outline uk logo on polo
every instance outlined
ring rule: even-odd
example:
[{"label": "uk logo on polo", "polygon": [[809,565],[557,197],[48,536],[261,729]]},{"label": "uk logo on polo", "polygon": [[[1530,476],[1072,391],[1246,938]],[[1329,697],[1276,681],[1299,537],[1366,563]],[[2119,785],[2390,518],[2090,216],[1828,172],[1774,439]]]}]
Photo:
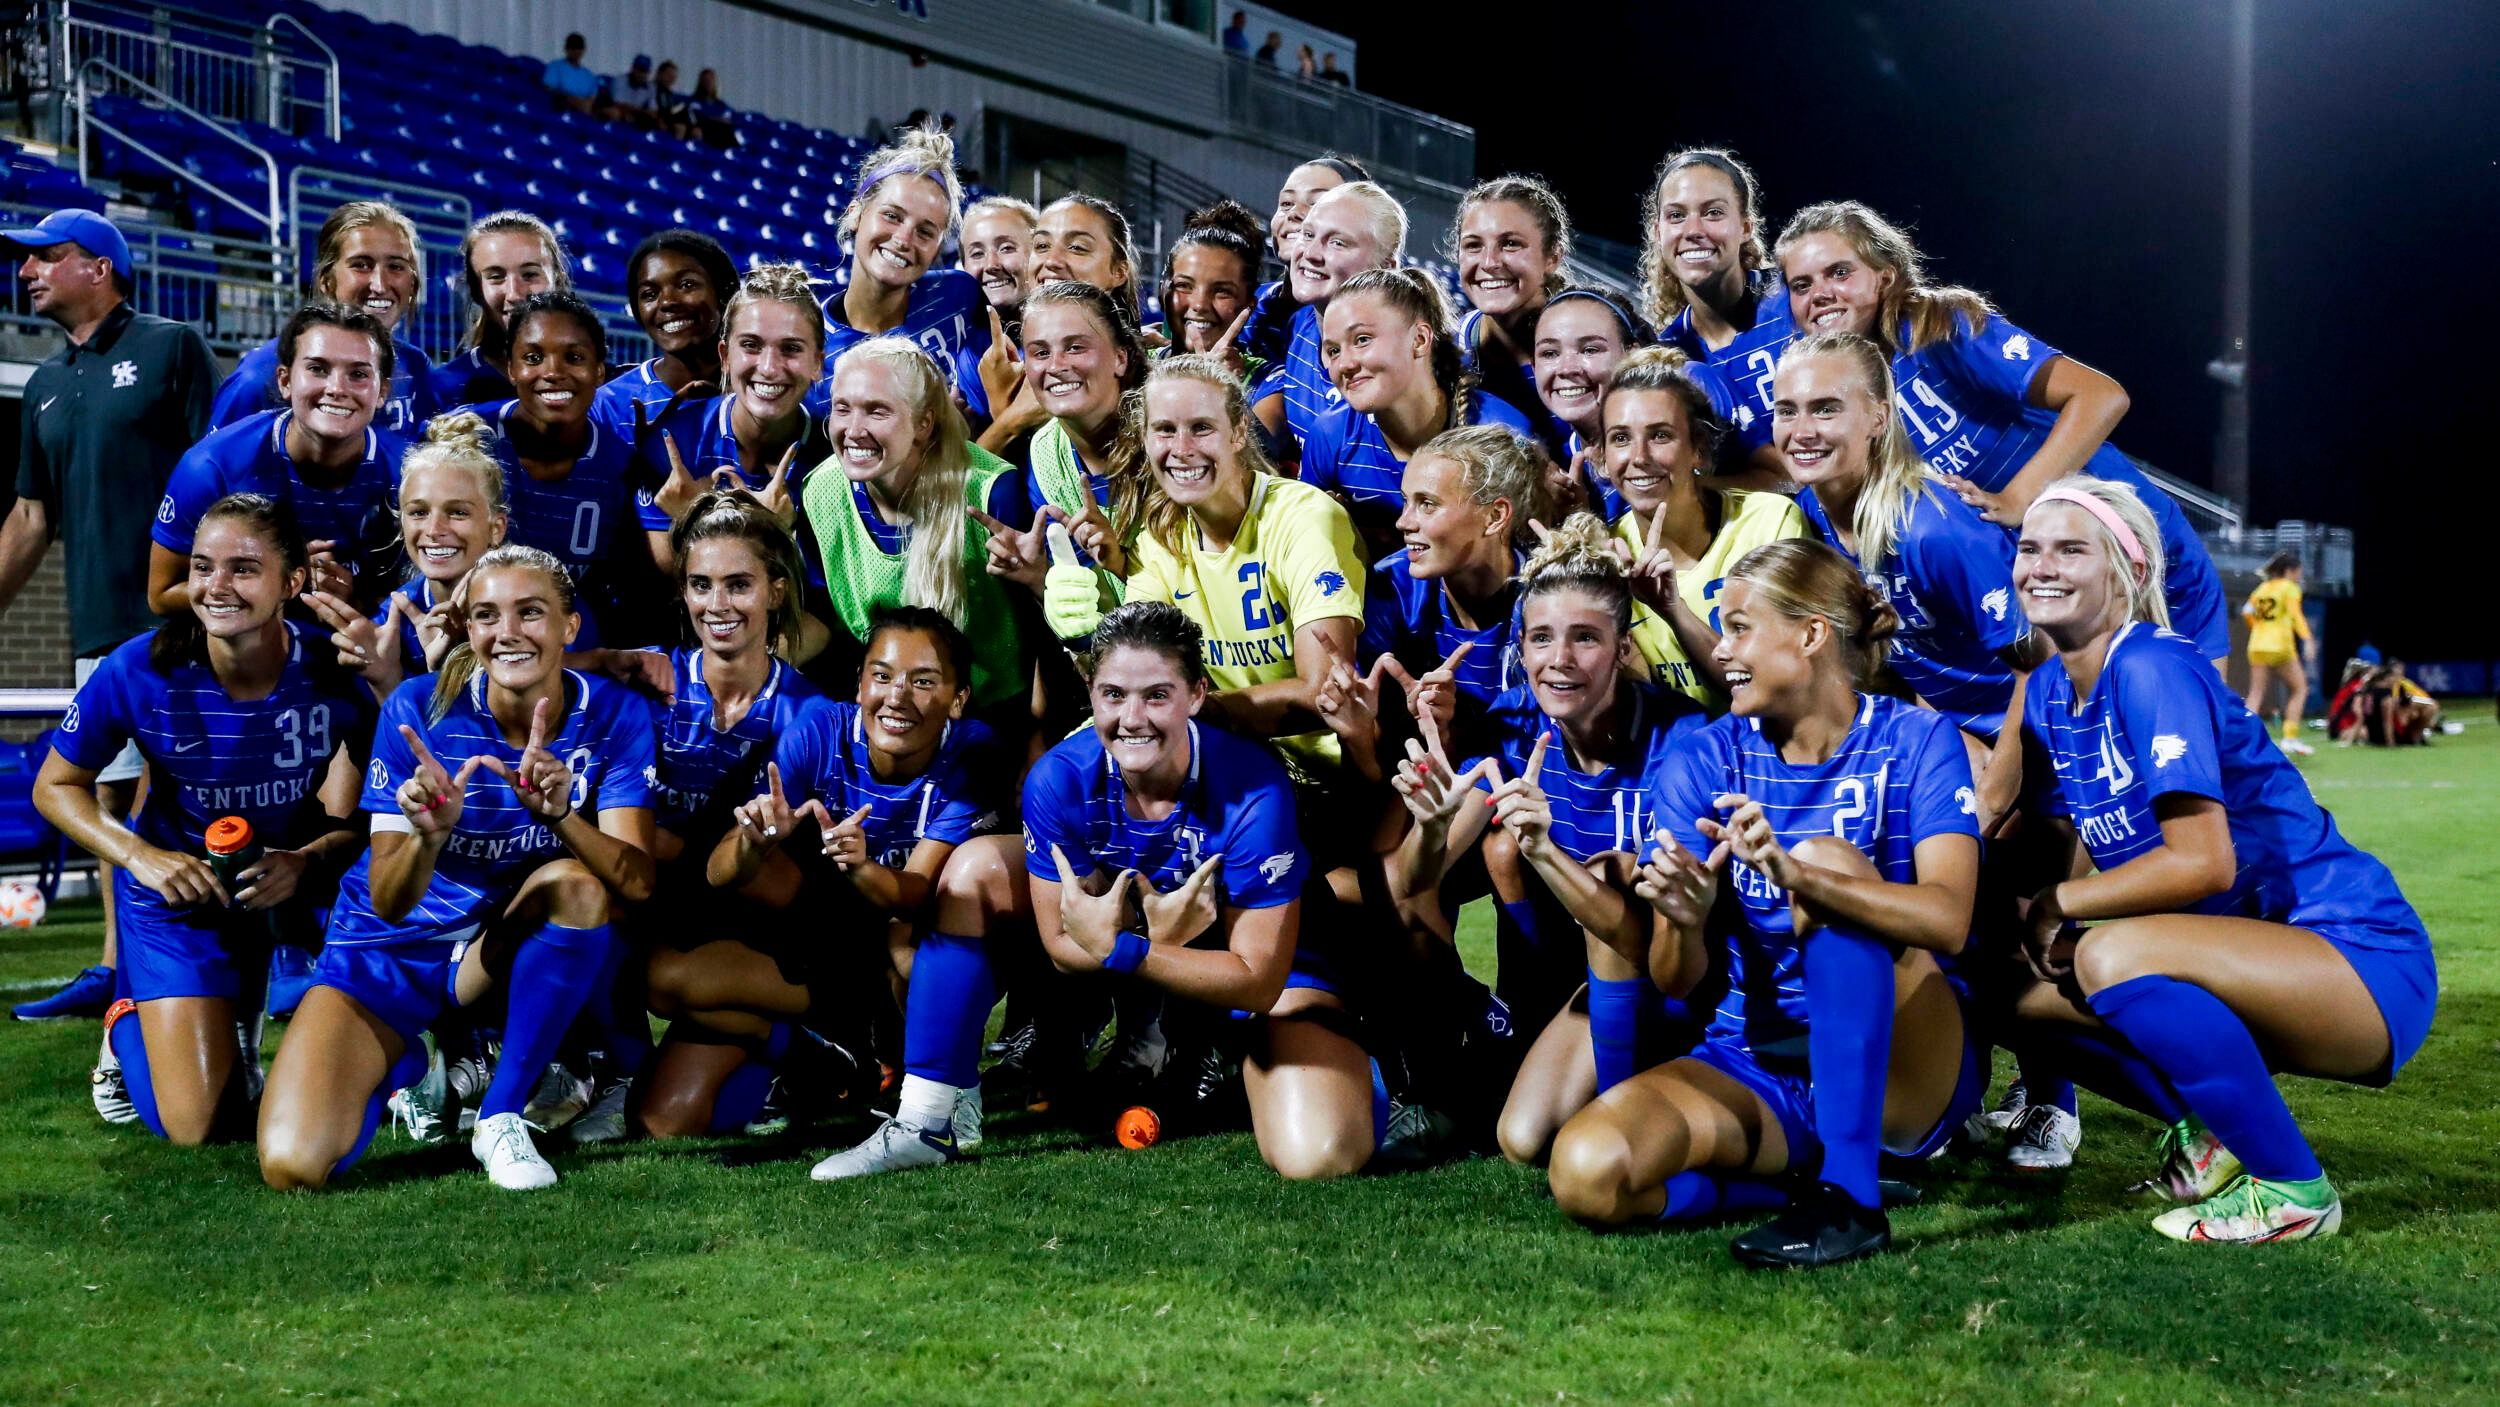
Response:
[{"label": "uk logo on polo", "polygon": [[114,364],[111,368],[113,379],[113,387],[117,389],[133,387],[138,383],[136,361],[124,360]]}]

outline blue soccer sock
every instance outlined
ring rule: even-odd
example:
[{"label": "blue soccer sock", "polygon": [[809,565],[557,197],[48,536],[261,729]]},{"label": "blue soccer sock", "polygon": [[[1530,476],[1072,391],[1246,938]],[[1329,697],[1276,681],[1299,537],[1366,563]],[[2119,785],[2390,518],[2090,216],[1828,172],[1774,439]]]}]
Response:
[{"label": "blue soccer sock", "polygon": [[2024,1033],[2021,1057],[2029,1090],[2032,1068],[2047,1067],[2083,1086],[2120,1105],[2172,1125],[2189,1116],[2188,1106],[2167,1077],[2114,1032],[2045,1023]]},{"label": "blue soccer sock", "polygon": [[2070,1114],[2077,1113],[2077,1095],[2075,1083],[2062,1075],[2038,1073],[2026,1068],[2021,1068],[2018,1061],[2018,1074],[2024,1085],[2027,1104],[2035,1105],[2052,1105]]},{"label": "blue soccer sock", "polygon": [[1501,912],[1532,945],[1542,946],[1543,939],[1537,905],[1533,900],[1498,901]]},{"label": "blue soccer sock", "polygon": [[[610,941],[607,955],[585,1002],[583,1017],[597,1030],[599,1043],[617,1072],[628,1077],[638,1074],[650,1055],[649,1023],[641,1008],[639,982],[631,993],[619,993],[630,948],[625,942]],[[638,999],[620,1002],[620,995]]]},{"label": "blue soccer sock", "polygon": [[478,1109],[481,1119],[523,1111],[541,1073],[588,998],[614,943],[610,927],[573,928],[550,923],[525,939],[516,950],[509,977],[503,1047],[498,1066]]},{"label": "blue soccer sock", "polygon": [[996,986],[984,938],[931,931],[922,941],[914,958],[905,1007],[904,1073],[963,1090],[978,1084],[982,1030],[996,999]]},{"label": "blue soccer sock", "polygon": [[1836,1186],[1865,1208],[1879,1207],[1878,1166],[1894,1007],[1893,957],[1888,945],[1852,927],[1826,924],[1805,939],[1802,964],[1809,1021],[1808,1048],[1817,1135],[1824,1148],[1822,1179]]},{"label": "blue soccer sock", "polygon": [[774,1072],[773,1064],[752,1057],[731,1070],[715,1095],[708,1127],[712,1134],[736,1134],[756,1118],[766,1102]]},{"label": "blue soccer sock", "polygon": [[135,1007],[116,1016],[108,1015],[107,1037],[111,1049],[120,1063],[127,1094],[143,1125],[160,1138],[166,1137],[152,1082],[152,1075],[139,1013]]},{"label": "blue soccer sock", "polygon": [[1666,1202],[1658,1218],[1659,1222],[1701,1222],[1722,1214],[1736,1214],[1785,1208],[1789,1199],[1785,1188],[1779,1184],[1749,1178],[1727,1177],[1699,1170],[1689,1170],[1670,1177],[1665,1184]]},{"label": "blue soccer sock", "polygon": [[2090,1007],[2168,1076],[2191,1109],[2255,1177],[2271,1181],[2308,1181],[2324,1175],[2317,1159],[2301,1133],[2244,1023],[2227,1005],[2201,987],[2156,974],[2137,977],[2090,995]]},{"label": "blue soccer sock", "polygon": [[384,1117],[390,1095],[397,1090],[417,1083],[425,1078],[430,1064],[428,1053],[421,1042],[409,1047],[369,1098],[358,1137],[346,1154],[333,1164],[329,1176],[334,1179],[358,1162],[368,1149]]},{"label": "blue soccer sock", "polygon": [[1603,1093],[1637,1073],[1637,1059],[1645,1009],[1662,998],[1646,978],[1618,980],[1600,978],[1592,974],[1588,980],[1588,1012],[1589,1032],[1595,1059],[1598,1094]]}]

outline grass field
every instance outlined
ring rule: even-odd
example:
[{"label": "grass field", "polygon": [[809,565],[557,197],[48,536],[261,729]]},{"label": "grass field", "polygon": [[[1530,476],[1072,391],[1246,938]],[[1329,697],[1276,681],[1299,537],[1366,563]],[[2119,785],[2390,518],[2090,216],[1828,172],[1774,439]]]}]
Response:
[{"label": "grass field", "polygon": [[[1192,1402],[2156,1403],[2500,1400],[2500,1074],[2492,1057],[2500,1029],[2500,733],[2481,707],[2467,735],[2406,754],[2323,751],[2306,769],[2349,833],[2392,865],[2436,936],[2445,990],[2430,1042],[2389,1092],[2296,1082],[2291,1099],[2347,1201],[2342,1238],[2256,1250],[2181,1247],[2156,1238],[2123,1188],[2145,1171],[2149,1123],[2088,1098],[2084,1154],[2071,1177],[2041,1179],[1959,1164],[1930,1182],[1926,1204],[1894,1215],[1898,1254],[1810,1276],[1747,1273],[1727,1257],[1724,1231],[1592,1236],[1556,1215],[1537,1172],[1482,1160],[1415,1176],[1288,1187],[1262,1169],[1246,1135],[1193,1140],[1139,1154],[1102,1151],[1068,1132],[998,1116],[978,1164],[827,1188],[807,1181],[808,1160],[853,1128],[829,1129],[783,1160],[723,1167],[724,1144],[555,1152],[563,1184],[528,1198],[494,1192],[460,1145],[420,1150],[392,1132],[333,1194],[282,1198],[262,1190],[248,1146],[182,1151],[96,1121],[85,1097],[93,1024],[0,1027],[0,1403],[286,1401],[556,1403],[1188,1401]],[[65,975],[93,958],[93,910],[0,939],[0,984]]]}]

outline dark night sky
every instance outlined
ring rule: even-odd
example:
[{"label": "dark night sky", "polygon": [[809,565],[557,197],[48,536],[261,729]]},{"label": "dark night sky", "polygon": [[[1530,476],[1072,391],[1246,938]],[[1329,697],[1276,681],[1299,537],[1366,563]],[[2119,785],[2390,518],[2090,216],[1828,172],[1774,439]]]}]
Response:
[{"label": "dark night sky", "polygon": [[[1567,34],[1502,23],[1427,24],[1410,5],[1279,4],[1356,39],[1365,89],[1475,126],[1479,172],[1538,171],[1561,189],[1582,229],[1633,241],[1648,172],[1665,150],[1700,141],[1734,146],[1762,177],[1771,226],[1812,201],[1853,196],[1912,226],[1937,278],[1981,288],[2017,321],[2123,382],[2134,402],[2118,443],[2183,478],[2209,483],[2220,390],[2201,374],[2219,336],[2228,9],[2216,0],[2108,0],[2097,3],[1799,3],[1759,6],[1555,6]],[[2368,635],[2408,658],[2500,657],[2500,625],[2488,607],[2495,451],[2469,431],[2465,407],[2500,401],[2500,356],[2470,310],[2492,276],[2472,253],[2500,230],[2500,4],[2405,0],[2258,0],[2252,469],[2255,522],[2297,517],[2350,525],[2360,534],[2359,601],[2333,608],[2334,647]],[[1532,66],[1501,76],[1477,57],[1486,48],[1537,55]]]}]

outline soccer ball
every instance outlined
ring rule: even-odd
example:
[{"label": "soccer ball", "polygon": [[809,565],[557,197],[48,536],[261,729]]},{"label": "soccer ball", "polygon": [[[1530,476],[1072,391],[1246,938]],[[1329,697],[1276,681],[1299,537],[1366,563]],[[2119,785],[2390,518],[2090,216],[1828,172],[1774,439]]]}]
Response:
[{"label": "soccer ball", "polygon": [[41,891],[34,883],[21,879],[0,880],[0,927],[30,928],[40,924],[46,911],[46,901]]}]

